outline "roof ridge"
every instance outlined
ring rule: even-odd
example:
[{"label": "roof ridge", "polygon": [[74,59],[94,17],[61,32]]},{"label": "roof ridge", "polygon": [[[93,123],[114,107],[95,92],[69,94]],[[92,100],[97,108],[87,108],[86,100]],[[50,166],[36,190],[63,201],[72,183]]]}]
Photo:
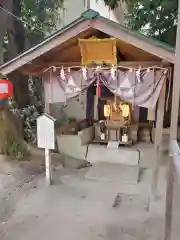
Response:
[{"label": "roof ridge", "polygon": [[81,14],[81,18],[82,17],[86,19],[93,19],[97,18],[101,16],[100,13],[90,8],[88,9],[84,12]]},{"label": "roof ridge", "polygon": [[[87,20],[87,24],[86,28],[95,28],[95,25],[89,25],[88,20],[91,21],[95,20],[94,23],[97,20],[103,21],[111,26],[116,28],[129,34],[137,38],[141,38],[141,40],[149,42],[149,44],[159,47],[160,47],[171,54],[173,53],[170,57],[171,58],[167,57],[166,53],[163,53],[161,57],[163,58],[163,57],[167,58],[168,61],[174,63],[174,48],[165,43],[159,41],[151,37],[149,37],[124,25],[120,23],[118,23],[110,19],[104,17],[100,15],[100,13],[92,9],[87,9],[86,11],[81,14],[79,18],[76,19],[70,23],[59,29],[45,38],[45,39],[38,44],[34,46],[22,53],[18,55],[14,58],[9,61],[4,63],[5,64],[0,65],[0,73],[3,72],[3,68],[6,73],[8,68],[8,71],[12,71],[12,68],[9,67],[10,65],[11,64],[20,59],[21,59],[32,52],[37,50],[39,48],[50,42],[52,39],[57,38],[66,31],[79,24]],[[21,61],[21,66],[22,66],[34,59],[34,55],[33,54],[30,58],[31,60],[26,60],[26,63]],[[78,29],[77,35],[79,34],[79,30]],[[15,68],[19,68],[19,66]],[[101,27],[100,30],[98,31],[101,31]],[[119,37],[117,38],[120,38],[120,34]]]},{"label": "roof ridge", "polygon": [[175,47],[171,45],[170,45],[165,42],[158,40],[151,36],[148,36],[144,34],[137,30],[135,30],[131,28],[130,27],[125,25],[126,24],[119,23],[107,18],[100,15],[100,17],[101,19],[106,21],[115,26],[131,34],[137,36],[135,37],[140,37],[148,39],[148,41],[157,46],[163,47],[164,48],[169,51],[173,52],[175,51]]}]

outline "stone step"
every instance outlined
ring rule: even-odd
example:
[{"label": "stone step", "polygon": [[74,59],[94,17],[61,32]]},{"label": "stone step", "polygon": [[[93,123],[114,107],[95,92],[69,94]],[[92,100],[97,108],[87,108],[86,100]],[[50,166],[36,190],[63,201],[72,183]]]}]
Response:
[{"label": "stone step", "polygon": [[138,183],[140,171],[139,164],[132,166],[116,163],[102,162],[96,162],[98,163],[93,163],[91,168],[89,168],[89,170],[85,176],[86,179],[89,180],[93,180],[107,182],[113,182],[121,184],[136,184]]},{"label": "stone step", "polygon": [[113,163],[117,163],[130,166],[136,166],[139,164],[140,160],[140,151],[139,151],[136,149],[125,147],[121,147],[117,149],[111,149],[106,147],[108,146],[98,145],[92,144],[91,146],[90,144],[88,148],[86,160],[92,163],[105,162]]}]

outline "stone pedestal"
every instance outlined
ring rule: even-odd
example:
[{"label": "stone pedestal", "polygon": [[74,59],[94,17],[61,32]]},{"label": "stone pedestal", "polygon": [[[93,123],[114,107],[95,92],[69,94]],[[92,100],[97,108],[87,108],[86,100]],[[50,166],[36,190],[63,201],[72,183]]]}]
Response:
[{"label": "stone pedestal", "polygon": [[136,184],[138,183],[140,168],[140,154],[136,149],[132,149],[124,147],[116,149],[109,149],[104,146],[94,145],[90,145],[88,151],[87,157],[87,161],[91,163],[93,165],[92,166],[89,170],[86,176],[87,179],[96,180],[100,180],[110,182],[119,182],[119,184],[124,183],[132,184]]}]

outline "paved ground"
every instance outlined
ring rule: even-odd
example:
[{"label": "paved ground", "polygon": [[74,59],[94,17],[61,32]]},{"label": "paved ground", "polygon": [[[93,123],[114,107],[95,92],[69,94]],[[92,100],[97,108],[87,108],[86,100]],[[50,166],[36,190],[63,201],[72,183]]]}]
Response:
[{"label": "paved ground", "polygon": [[[141,181],[138,187],[130,186],[126,187],[111,183],[84,180],[84,176],[88,169],[84,169],[76,171],[65,170],[56,164],[54,175],[55,185],[49,188],[45,184],[42,164],[43,160],[39,155],[34,164],[25,162],[21,165],[5,163],[1,164],[1,168],[0,177],[1,181],[0,194],[0,210],[0,225],[0,240],[30,240],[34,239],[53,240],[59,239],[66,240],[78,239],[79,240],[103,240],[161,240],[163,235],[164,221],[166,164],[163,156],[162,160],[162,165],[160,174],[159,191],[161,198],[158,202],[152,201],[149,213],[147,208],[148,198],[148,193],[149,173],[153,164],[151,160],[152,154],[148,157],[144,156],[145,159],[142,164],[144,171]],[[180,212],[176,211],[175,222],[173,226],[174,231],[173,240],[179,240],[179,230],[177,225]],[[121,201],[118,207],[114,208],[112,206],[117,193],[120,193]],[[178,206],[180,197],[178,187],[176,187],[175,205]],[[149,148],[148,153],[152,153],[151,148]]]}]

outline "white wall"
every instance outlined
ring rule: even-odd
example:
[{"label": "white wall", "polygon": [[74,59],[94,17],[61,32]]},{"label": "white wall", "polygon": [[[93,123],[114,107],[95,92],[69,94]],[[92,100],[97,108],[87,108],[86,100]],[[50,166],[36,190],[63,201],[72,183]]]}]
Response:
[{"label": "white wall", "polygon": [[125,4],[121,4],[116,10],[110,10],[110,8],[109,7],[105,5],[103,0],[89,0],[89,2],[90,8],[100,13],[100,15],[106,18],[116,22],[123,23],[124,19],[124,12],[126,12]]},{"label": "white wall", "polygon": [[[52,109],[51,107],[52,112],[52,116],[56,119],[58,120],[65,117],[70,118],[76,118],[77,120],[81,120],[86,118],[86,92],[82,97],[83,105],[82,102],[77,101],[77,98],[75,99],[68,100],[67,105],[66,107],[63,107],[65,105],[62,103],[56,103],[52,104]],[[63,108],[63,110],[61,109]]]},{"label": "white wall", "polygon": [[105,6],[104,1],[102,0],[65,0],[64,3],[64,9],[61,9],[60,12],[60,21],[57,25],[57,28],[60,28],[66,25],[80,17],[81,14],[89,8],[94,10],[100,13],[100,15],[111,20],[116,22],[123,23],[124,19],[124,13],[127,13],[126,5],[125,4],[121,4],[116,10],[110,10],[109,7]]},{"label": "white wall", "polygon": [[80,17],[80,16],[86,9],[86,1],[84,0],[65,0],[64,3],[64,9],[61,9],[60,12],[60,22],[57,27],[58,28],[62,27],[70,23]]},{"label": "white wall", "polygon": [[75,118],[79,120],[85,119],[86,117],[86,92],[85,94],[80,97],[82,97],[81,102],[76,100],[78,99],[77,98],[75,99],[68,100],[67,106],[68,107],[64,108],[64,113],[65,113],[67,117],[71,118]]}]

